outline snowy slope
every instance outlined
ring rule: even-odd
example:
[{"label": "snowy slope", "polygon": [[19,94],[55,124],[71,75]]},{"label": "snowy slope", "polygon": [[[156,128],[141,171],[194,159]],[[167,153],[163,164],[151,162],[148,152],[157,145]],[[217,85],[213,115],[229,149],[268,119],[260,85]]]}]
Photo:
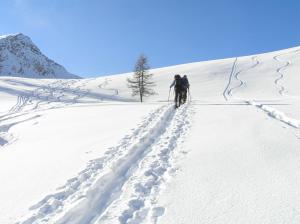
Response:
[{"label": "snowy slope", "polygon": [[[126,74],[88,79],[33,79],[10,77],[0,77],[0,177],[2,184],[0,188],[0,223],[160,223],[216,223],[269,223],[275,224],[300,222],[299,210],[300,182],[299,166],[300,162],[300,91],[298,87],[300,67],[300,47],[286,50],[250,56],[180,65],[152,70],[156,84],[157,95],[150,97],[142,104],[132,97],[125,80],[132,74]],[[177,110],[173,108],[172,101],[168,102],[169,86],[175,73],[188,75],[191,85],[191,101]]]},{"label": "snowy slope", "polygon": [[0,36],[0,76],[12,76],[32,78],[79,78],[79,77],[69,73],[64,67],[60,65],[43,55],[37,46],[32,42],[30,38],[20,33],[16,34]]}]

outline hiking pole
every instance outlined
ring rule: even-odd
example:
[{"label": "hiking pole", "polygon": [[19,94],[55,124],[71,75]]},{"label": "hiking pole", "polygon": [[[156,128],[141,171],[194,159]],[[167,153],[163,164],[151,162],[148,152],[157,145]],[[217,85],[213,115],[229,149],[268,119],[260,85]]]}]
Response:
[{"label": "hiking pole", "polygon": [[169,90],[168,99],[168,103],[169,101],[170,94],[171,90],[171,87]]},{"label": "hiking pole", "polygon": [[190,89],[188,87],[189,100],[191,103],[192,99],[190,92]]}]

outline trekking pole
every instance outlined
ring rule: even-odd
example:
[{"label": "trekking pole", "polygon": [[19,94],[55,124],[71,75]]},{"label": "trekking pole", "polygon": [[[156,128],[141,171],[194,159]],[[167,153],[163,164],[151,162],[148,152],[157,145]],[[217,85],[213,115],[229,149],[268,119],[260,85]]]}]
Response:
[{"label": "trekking pole", "polygon": [[188,87],[189,100],[191,103],[192,99],[190,92],[190,89]]},{"label": "trekking pole", "polygon": [[169,90],[168,99],[168,103],[169,101],[170,94],[171,90],[171,87]]}]

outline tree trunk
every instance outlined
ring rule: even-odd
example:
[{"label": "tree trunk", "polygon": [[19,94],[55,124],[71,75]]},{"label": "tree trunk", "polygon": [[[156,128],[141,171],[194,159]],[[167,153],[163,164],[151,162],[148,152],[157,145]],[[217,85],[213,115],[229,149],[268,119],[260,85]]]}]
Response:
[{"label": "tree trunk", "polygon": [[143,98],[144,92],[143,93],[144,81],[144,71],[142,71],[141,74],[141,85],[140,94],[140,98],[141,102],[143,102]]}]

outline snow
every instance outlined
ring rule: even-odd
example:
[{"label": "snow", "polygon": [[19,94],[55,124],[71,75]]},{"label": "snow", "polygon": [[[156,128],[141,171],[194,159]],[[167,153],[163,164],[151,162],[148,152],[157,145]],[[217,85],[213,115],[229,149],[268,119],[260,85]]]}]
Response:
[{"label": "snow", "polygon": [[284,113],[269,106],[268,106],[254,102],[249,102],[250,105],[253,105],[267,113],[267,114],[273,118],[278,120],[279,121],[283,122],[291,126],[296,128],[300,128],[300,121],[289,117]]},{"label": "snow", "polygon": [[68,73],[65,68],[43,55],[37,46],[32,42],[30,38],[20,33],[17,34],[12,34],[8,35],[0,36],[0,76],[12,76],[32,78],[79,78],[78,76]]},{"label": "snow", "polygon": [[[38,79],[4,76],[0,77],[0,181],[0,223],[18,223],[22,224],[41,223],[90,223],[94,224],[119,223],[158,223],[162,224],[203,223],[268,223],[272,224],[299,223],[300,169],[300,106],[299,95],[300,47],[289,49],[257,55],[179,65],[151,70],[156,84],[155,90],[158,94],[150,97],[143,103],[132,97],[125,80],[131,73],[88,79]],[[176,73],[188,76],[191,83],[190,96],[192,100],[175,111],[172,100],[168,102],[169,86]]]},{"label": "snow", "polygon": [[[225,105],[206,106],[202,105],[195,105],[196,112],[190,135],[184,147],[188,153],[176,178],[168,185],[166,190],[159,200],[158,206],[167,209],[159,223],[215,223],[299,223],[299,215],[298,211],[299,205],[299,160],[300,156],[299,147],[299,138],[295,137],[293,133],[279,125],[271,119],[266,119],[265,114],[255,110],[250,106],[244,105],[229,106]],[[216,109],[220,113],[215,113]]]}]

